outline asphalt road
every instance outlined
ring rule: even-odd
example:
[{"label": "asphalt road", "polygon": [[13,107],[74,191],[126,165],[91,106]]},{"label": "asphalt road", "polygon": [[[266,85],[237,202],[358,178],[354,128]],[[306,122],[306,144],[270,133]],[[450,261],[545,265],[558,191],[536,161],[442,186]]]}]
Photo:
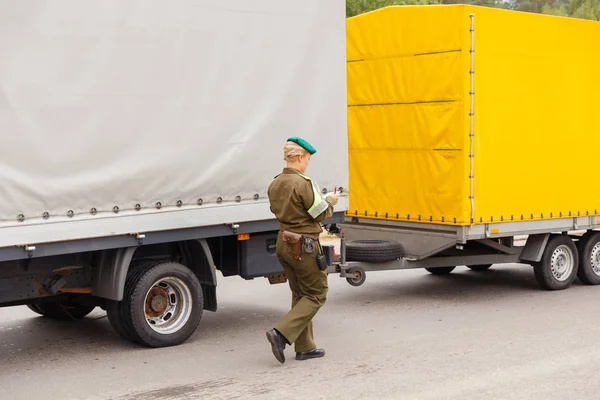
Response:
[{"label": "asphalt road", "polygon": [[600,383],[596,379],[600,356],[600,316],[599,309],[600,287],[589,287],[577,283],[566,291],[548,292],[539,290],[530,267],[509,264],[483,273],[460,268],[448,276],[433,276],[422,270],[370,273],[364,286],[354,288],[336,275],[330,276],[330,298],[315,320],[315,332],[319,345],[327,350],[327,356],[321,360],[294,361],[292,349],[287,350],[288,361],[282,366],[273,358],[264,333],[287,310],[290,296],[286,285],[270,286],[267,280],[244,281],[236,277],[220,279],[219,294],[220,309],[217,313],[206,313],[199,329],[186,344],[173,348],[145,349],[122,340],[112,331],[103,311],[99,309],[81,322],[62,322],[46,320],[23,307],[0,308],[0,398],[9,400],[49,398],[72,399],[115,399],[122,400],[167,399],[452,399],[594,399],[600,396]]}]

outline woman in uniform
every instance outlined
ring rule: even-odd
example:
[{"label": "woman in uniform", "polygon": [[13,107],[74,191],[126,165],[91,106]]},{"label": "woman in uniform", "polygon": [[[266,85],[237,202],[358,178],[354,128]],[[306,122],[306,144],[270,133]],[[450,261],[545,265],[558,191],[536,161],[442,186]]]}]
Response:
[{"label": "woman in uniform", "polygon": [[276,248],[276,253],[286,275],[292,294],[292,309],[266,334],[274,355],[281,364],[285,362],[284,350],[286,345],[294,343],[297,360],[306,360],[325,356],[325,350],[316,348],[313,333],[312,319],[325,302],[328,288],[326,266],[319,262],[322,254],[318,239],[322,229],[320,223],[333,215],[334,206],[338,203],[339,195],[331,194],[323,198],[317,185],[305,173],[311,157],[317,151],[307,141],[301,138],[294,137],[288,139],[284,147],[284,159],[287,163],[281,174],[275,178],[269,188],[268,193],[271,209],[279,221],[280,227]]}]

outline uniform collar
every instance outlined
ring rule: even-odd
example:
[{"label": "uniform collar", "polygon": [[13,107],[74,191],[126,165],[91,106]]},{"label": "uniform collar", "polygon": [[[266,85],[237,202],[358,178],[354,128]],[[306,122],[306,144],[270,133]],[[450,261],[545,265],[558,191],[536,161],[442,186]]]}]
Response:
[{"label": "uniform collar", "polygon": [[298,170],[294,168],[284,167],[282,174],[301,174],[302,176],[302,173]]}]

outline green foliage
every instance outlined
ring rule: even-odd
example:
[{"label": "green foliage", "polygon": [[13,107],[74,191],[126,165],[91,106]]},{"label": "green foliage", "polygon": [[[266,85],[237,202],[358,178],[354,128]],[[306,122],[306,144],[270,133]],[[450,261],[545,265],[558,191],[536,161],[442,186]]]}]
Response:
[{"label": "green foliage", "polygon": [[346,0],[346,13],[347,17],[354,16],[366,12],[372,11],[383,7],[395,5],[415,5],[438,4],[471,4],[475,5],[508,9],[520,11],[530,12],[569,17],[596,20],[600,20],[600,0]]},{"label": "green foliage", "polygon": [[490,7],[503,8],[507,8],[509,3],[505,2],[501,0],[442,0],[442,4],[468,4],[472,5]]},{"label": "green foliage", "polygon": [[421,5],[440,4],[442,0],[346,0],[346,16],[350,17],[384,7],[398,5]]},{"label": "green foliage", "polygon": [[569,16],[577,18],[589,19],[600,20],[600,0],[572,0],[569,4]]}]

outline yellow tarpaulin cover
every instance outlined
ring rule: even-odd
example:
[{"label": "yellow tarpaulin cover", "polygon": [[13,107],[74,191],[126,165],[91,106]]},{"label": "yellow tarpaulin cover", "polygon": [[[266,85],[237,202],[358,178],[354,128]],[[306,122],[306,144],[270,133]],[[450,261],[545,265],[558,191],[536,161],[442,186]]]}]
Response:
[{"label": "yellow tarpaulin cover", "polygon": [[[600,23],[470,6],[412,6],[390,7],[347,20],[347,51],[350,185],[350,214],[365,217],[462,225],[506,221],[537,220],[600,213],[600,100]],[[473,70],[474,88],[470,83]]]}]

